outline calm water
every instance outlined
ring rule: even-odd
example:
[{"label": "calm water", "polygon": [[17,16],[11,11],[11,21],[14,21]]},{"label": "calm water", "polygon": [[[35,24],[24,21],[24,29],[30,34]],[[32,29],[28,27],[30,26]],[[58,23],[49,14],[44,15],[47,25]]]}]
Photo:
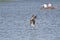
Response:
[{"label": "calm water", "polygon": [[[45,9],[47,10],[43,9],[45,10],[41,9],[40,10],[40,6],[45,3],[48,3],[48,1],[44,0],[46,1],[39,0],[41,1],[26,1],[22,2],[24,1],[20,2],[0,2],[0,40],[60,40],[60,1],[58,0],[59,1],[55,0],[56,1],[52,0],[54,1],[50,1],[53,5],[57,7],[57,9],[49,10],[51,9]],[[29,23],[30,18],[32,15],[36,15],[37,16],[36,20],[36,24],[33,30]]]}]

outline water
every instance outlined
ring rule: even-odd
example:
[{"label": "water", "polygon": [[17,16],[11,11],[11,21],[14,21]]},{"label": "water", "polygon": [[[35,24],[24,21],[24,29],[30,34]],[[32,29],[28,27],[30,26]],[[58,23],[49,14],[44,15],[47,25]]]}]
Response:
[{"label": "water", "polygon": [[[40,6],[44,3],[47,3],[48,1],[47,2],[43,2],[43,1],[40,2],[36,1],[38,2],[34,1],[35,2],[31,1],[27,1],[29,2],[26,1],[24,2],[0,2],[0,40],[60,40],[60,1],[50,1],[54,4],[53,5],[57,7],[57,9],[49,10],[51,9],[45,9],[47,10],[43,9],[45,10],[41,9],[40,10]],[[37,16],[36,20],[36,24],[34,28],[33,30],[32,27],[31,27],[29,22],[30,20],[30,18],[33,14]]]}]

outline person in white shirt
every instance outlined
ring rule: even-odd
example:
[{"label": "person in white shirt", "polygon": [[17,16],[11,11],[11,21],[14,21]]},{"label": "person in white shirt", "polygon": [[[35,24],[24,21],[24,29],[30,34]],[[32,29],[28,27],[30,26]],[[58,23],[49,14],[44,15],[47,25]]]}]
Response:
[{"label": "person in white shirt", "polygon": [[43,4],[42,6],[43,8],[47,8],[47,4]]},{"label": "person in white shirt", "polygon": [[52,4],[49,2],[48,6],[47,4],[48,8],[52,7]]}]

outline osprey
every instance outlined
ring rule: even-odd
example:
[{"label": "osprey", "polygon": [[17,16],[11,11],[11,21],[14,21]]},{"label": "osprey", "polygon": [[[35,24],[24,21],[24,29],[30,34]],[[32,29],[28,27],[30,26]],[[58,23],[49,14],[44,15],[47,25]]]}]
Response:
[{"label": "osprey", "polygon": [[32,15],[31,19],[30,20],[30,24],[33,28],[35,24],[35,22],[36,16]]}]

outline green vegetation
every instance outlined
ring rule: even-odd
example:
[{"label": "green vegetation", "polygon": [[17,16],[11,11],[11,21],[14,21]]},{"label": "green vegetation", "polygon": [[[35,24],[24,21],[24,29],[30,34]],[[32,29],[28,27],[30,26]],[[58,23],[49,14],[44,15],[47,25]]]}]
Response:
[{"label": "green vegetation", "polygon": [[0,0],[0,2],[8,2],[15,1],[17,0]]}]

